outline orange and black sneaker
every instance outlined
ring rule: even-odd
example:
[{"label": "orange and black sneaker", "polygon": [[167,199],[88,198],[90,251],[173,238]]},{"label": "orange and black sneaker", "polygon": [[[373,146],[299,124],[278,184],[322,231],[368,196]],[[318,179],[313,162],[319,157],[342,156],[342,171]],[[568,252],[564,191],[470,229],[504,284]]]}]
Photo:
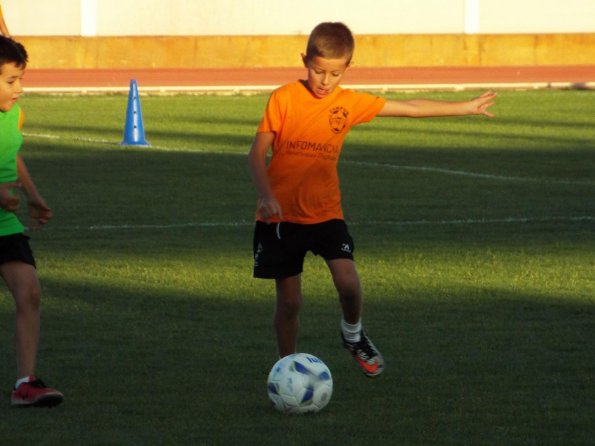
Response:
[{"label": "orange and black sneaker", "polygon": [[57,390],[47,386],[39,379],[32,376],[28,382],[22,383],[15,389],[11,392],[11,405],[19,407],[28,407],[32,406],[41,407],[52,407],[61,403],[63,399],[63,394]]},{"label": "orange and black sneaker", "polygon": [[354,343],[347,341],[342,332],[341,335],[344,347],[349,350],[349,351],[362,370],[365,375],[369,377],[375,377],[381,374],[384,369],[384,361],[382,356],[367,336],[367,334],[363,328],[360,333],[361,337],[360,341]]}]

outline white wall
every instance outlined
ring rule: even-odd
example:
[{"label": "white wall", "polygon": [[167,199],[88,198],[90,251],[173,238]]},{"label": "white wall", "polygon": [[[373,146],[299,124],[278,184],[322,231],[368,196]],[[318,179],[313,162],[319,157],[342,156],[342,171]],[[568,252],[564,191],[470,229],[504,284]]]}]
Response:
[{"label": "white wall", "polygon": [[264,35],[279,34],[284,35],[307,34],[320,21],[345,21],[356,34],[409,34],[512,33],[552,33],[595,32],[595,0],[298,0],[14,0],[1,0],[8,27],[13,35],[97,35],[102,36],[125,35]]},{"label": "white wall", "polygon": [[12,35],[80,35],[80,0],[0,0],[2,5],[3,14],[9,30]]},{"label": "white wall", "polygon": [[483,33],[551,33],[595,32],[595,0],[480,0],[480,28]]},{"label": "white wall", "polygon": [[[154,13],[164,1],[160,0],[144,0],[145,6],[139,10],[137,0],[98,0],[98,34],[122,33],[126,28],[132,34],[149,35],[153,34],[204,35],[265,35],[269,34],[294,35],[307,35],[316,24],[322,21],[345,21],[355,33],[423,33],[427,32],[450,33],[460,32],[462,23],[462,11],[464,0],[372,0],[367,2],[360,0],[216,0],[172,0],[157,18]],[[119,13],[115,18],[113,12],[119,5]],[[443,7],[448,2],[448,8]]]}]

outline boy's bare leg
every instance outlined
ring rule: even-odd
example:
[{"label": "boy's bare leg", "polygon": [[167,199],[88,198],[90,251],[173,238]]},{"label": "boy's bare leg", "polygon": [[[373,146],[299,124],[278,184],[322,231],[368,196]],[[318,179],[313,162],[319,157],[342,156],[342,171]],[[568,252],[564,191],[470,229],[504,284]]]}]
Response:
[{"label": "boy's bare leg", "polygon": [[350,324],[356,324],[361,320],[363,300],[360,280],[353,261],[349,259],[336,259],[326,261],[332,275],[334,284],[338,292],[344,320]]},{"label": "boy's bare leg", "polygon": [[282,357],[295,353],[297,348],[297,339],[299,327],[299,311],[302,303],[301,284],[301,275],[297,275],[291,277],[280,279],[276,279],[276,303],[274,317],[274,326],[276,331],[279,356]]},{"label": "boy's bare leg", "polygon": [[63,394],[55,389],[47,386],[35,376],[35,366],[40,333],[40,308],[41,290],[35,268],[28,264],[20,262],[9,262],[0,265],[0,273],[14,298],[16,306],[15,329],[17,373],[18,380],[11,394],[11,405],[20,407],[35,406],[51,407],[61,403],[63,399]]},{"label": "boy's bare leg", "polygon": [[40,303],[41,291],[35,268],[31,265],[19,262],[9,262],[0,266],[0,272],[15,301],[16,306],[15,329],[17,372],[19,378],[34,374],[36,358],[39,340],[40,326]]},{"label": "boy's bare leg", "polygon": [[366,376],[375,377],[382,373],[384,366],[384,361],[381,355],[367,335],[361,324],[363,300],[360,281],[353,261],[349,259],[337,259],[327,261],[336,288],[338,292],[343,314],[343,319],[341,327],[343,344],[348,350]]}]

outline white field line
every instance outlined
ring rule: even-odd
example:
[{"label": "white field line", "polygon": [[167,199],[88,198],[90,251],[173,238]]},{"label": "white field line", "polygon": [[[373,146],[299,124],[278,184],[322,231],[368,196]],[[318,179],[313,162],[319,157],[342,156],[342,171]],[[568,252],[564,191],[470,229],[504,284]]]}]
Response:
[{"label": "white field line", "polygon": [[101,139],[97,138],[77,137],[66,137],[54,134],[36,133],[22,132],[22,136],[29,138],[35,138],[55,140],[62,140],[78,142],[84,142],[105,144],[116,145],[113,140]]},{"label": "white field line", "polygon": [[[408,220],[400,221],[388,220],[349,222],[349,226],[375,225],[373,226],[450,226],[473,225],[518,224],[559,223],[572,223],[595,222],[595,216],[553,216],[551,217],[515,217],[493,218],[465,219],[439,220]],[[242,220],[233,222],[194,222],[171,224],[133,224],[111,225],[70,226],[48,227],[43,230],[65,230],[78,231],[82,230],[93,231],[143,230],[177,229],[192,228],[205,228],[246,227],[253,226],[253,221]]]},{"label": "white field line", "polygon": [[595,216],[554,216],[550,217],[516,217],[494,218],[468,219],[438,220],[423,220],[401,221],[371,221],[351,223],[357,225],[378,225],[401,226],[413,226],[434,225],[438,226],[445,225],[472,225],[495,224],[510,224],[539,223],[566,222],[570,223],[595,221]]},{"label": "white field line", "polygon": [[126,145],[112,140],[97,138],[84,137],[74,136],[66,137],[58,135],[22,132],[23,136],[29,138],[35,138],[55,140],[62,140],[66,141],[87,143],[107,145],[116,148],[120,148],[132,150],[137,149],[146,149],[155,151],[170,152],[180,152],[205,154],[206,153],[244,156],[248,153],[244,153],[210,150],[205,150],[194,148],[184,148],[180,147],[176,148],[156,145],[142,146]]},{"label": "white field line", "polygon": [[386,163],[350,161],[343,161],[344,163],[362,166],[400,170],[405,170],[426,172],[468,177],[486,179],[486,180],[507,181],[524,182],[554,184],[577,185],[595,185],[595,181],[569,180],[559,180],[544,178],[518,177],[489,174],[449,169],[426,166],[412,166],[398,165]]}]

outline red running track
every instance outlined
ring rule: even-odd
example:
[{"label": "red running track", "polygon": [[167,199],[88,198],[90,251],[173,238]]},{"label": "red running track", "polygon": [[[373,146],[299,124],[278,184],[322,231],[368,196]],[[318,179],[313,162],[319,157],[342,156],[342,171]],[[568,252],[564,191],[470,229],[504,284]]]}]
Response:
[{"label": "red running track", "polygon": [[[24,84],[25,88],[40,89],[80,89],[89,88],[120,89],[128,87],[131,78],[137,80],[139,87],[196,87],[251,86],[277,86],[305,76],[305,70],[301,68],[256,68],[249,69],[28,69],[25,75]],[[347,85],[389,86],[427,86],[448,85],[452,86],[474,84],[508,85],[517,84],[538,84],[542,86],[558,84],[578,88],[593,88],[595,84],[595,66],[519,66],[515,67],[447,67],[407,68],[361,68],[353,67],[346,72],[343,83]]]}]

